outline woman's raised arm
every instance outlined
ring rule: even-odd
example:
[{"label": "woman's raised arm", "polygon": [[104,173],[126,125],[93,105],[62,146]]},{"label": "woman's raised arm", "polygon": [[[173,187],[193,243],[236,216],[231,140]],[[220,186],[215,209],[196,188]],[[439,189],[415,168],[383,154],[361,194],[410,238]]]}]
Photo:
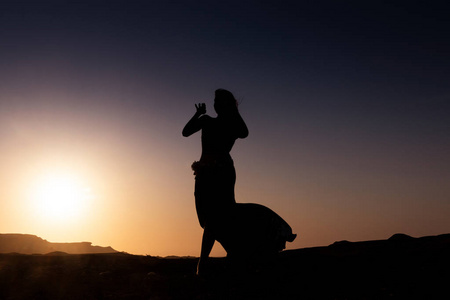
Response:
[{"label": "woman's raised arm", "polygon": [[248,136],[249,132],[248,128],[245,122],[239,113],[240,112],[237,112],[236,117],[236,129],[237,137],[240,138],[245,138]]},{"label": "woman's raised arm", "polygon": [[227,118],[229,118],[230,119],[233,132],[237,138],[245,138],[249,135],[249,131],[245,122],[237,109],[236,110],[229,114]]},{"label": "woman's raised arm", "polygon": [[200,116],[201,116],[206,113],[206,106],[203,102],[199,104],[195,104],[196,109],[196,113],[194,115],[188,122],[183,129],[182,134],[185,138],[200,130],[201,128]]}]

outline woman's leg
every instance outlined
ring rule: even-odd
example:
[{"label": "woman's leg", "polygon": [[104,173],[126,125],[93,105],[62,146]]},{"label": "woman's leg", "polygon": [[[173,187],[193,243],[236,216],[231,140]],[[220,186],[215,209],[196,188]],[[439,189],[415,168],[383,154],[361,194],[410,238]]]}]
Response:
[{"label": "woman's leg", "polygon": [[215,240],[208,227],[205,227],[202,239],[201,252],[199,260],[197,267],[197,275],[202,275],[204,272],[205,264],[214,245],[215,241]]}]

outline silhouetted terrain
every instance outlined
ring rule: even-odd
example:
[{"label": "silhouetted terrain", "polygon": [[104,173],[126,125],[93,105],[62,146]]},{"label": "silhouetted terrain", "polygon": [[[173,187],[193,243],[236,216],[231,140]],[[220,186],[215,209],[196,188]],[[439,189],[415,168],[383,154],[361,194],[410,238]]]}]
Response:
[{"label": "silhouetted terrain", "polygon": [[70,254],[106,253],[113,253],[117,251],[110,247],[91,246],[93,245],[89,242],[67,243],[52,243],[34,235],[24,234],[0,234],[0,253],[36,254],[45,254],[53,252],[64,252]]},{"label": "silhouetted terrain", "polygon": [[447,287],[450,280],[450,234],[418,238],[397,234],[387,240],[360,242],[337,242],[329,246],[283,251],[278,257],[268,260],[254,259],[242,264],[223,258],[212,258],[207,276],[200,278],[194,275],[198,258],[162,258],[147,256],[138,256],[121,253],[72,255],[34,255],[0,254],[0,299],[10,300],[23,299],[283,299],[449,299],[450,293]]}]

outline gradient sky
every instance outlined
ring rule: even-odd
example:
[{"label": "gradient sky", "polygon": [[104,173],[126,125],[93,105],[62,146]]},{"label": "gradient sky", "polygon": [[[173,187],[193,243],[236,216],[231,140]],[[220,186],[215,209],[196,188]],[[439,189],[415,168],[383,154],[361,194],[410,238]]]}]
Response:
[{"label": "gradient sky", "polygon": [[[299,236],[289,249],[332,244],[336,239],[351,241],[385,239],[398,232],[416,236],[433,235],[450,232],[450,8],[444,1],[304,1],[1,1],[0,6],[0,233],[30,233],[53,242],[87,241],[135,254],[162,255],[199,255],[202,231],[196,217],[193,192],[194,178],[189,165],[200,156],[200,134],[183,138],[180,131],[195,111],[194,103],[205,102],[210,115],[215,116],[212,106],[215,88],[231,90],[240,102],[240,110],[250,130],[249,138],[237,141],[232,152],[237,172],[236,196],[238,202],[254,202],[266,205],[282,216]],[[91,194],[79,208],[78,217],[42,218],[33,202],[42,179],[49,174],[58,177],[74,177]],[[225,255],[220,245],[216,245],[212,255]]]}]

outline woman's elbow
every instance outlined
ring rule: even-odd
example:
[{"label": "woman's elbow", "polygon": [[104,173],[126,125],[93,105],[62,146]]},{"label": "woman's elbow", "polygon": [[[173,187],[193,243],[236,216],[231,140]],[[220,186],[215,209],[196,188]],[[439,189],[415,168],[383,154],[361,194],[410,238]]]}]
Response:
[{"label": "woman's elbow", "polygon": [[248,137],[249,134],[248,130],[246,131],[244,131],[239,134],[238,137],[242,139]]}]

